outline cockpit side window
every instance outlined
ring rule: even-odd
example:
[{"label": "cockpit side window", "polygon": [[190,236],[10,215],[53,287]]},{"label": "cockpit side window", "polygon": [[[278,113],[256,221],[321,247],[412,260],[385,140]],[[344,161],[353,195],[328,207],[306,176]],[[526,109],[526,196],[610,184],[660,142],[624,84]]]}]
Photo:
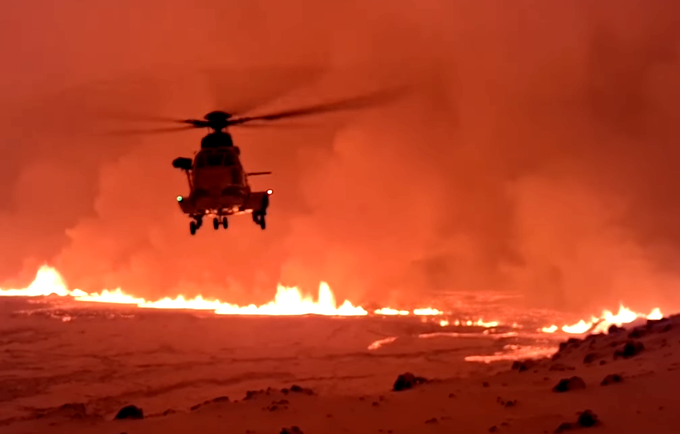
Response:
[{"label": "cockpit side window", "polygon": [[205,159],[203,155],[199,155],[195,158],[195,162],[194,163],[196,168],[201,168],[205,167]]}]

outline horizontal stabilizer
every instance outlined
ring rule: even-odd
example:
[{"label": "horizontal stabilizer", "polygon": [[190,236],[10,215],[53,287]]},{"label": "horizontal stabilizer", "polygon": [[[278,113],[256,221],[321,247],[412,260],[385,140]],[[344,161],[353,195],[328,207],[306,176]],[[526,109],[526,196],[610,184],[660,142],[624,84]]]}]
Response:
[{"label": "horizontal stabilizer", "polygon": [[273,173],[271,172],[250,172],[245,174],[247,175],[245,176],[254,176],[265,175],[269,175]]}]

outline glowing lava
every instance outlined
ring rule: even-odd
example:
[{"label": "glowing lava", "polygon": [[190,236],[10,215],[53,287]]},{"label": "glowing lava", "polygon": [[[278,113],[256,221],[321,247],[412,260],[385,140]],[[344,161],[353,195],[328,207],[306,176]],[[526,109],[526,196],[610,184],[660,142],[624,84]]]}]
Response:
[{"label": "glowing lava", "polygon": [[545,333],[554,333],[559,330],[569,334],[583,334],[587,332],[596,333],[601,333],[606,332],[613,325],[620,326],[631,323],[638,319],[645,318],[651,320],[658,320],[663,318],[663,314],[659,308],[654,308],[651,313],[647,315],[635,312],[621,305],[617,314],[605,309],[600,317],[593,317],[588,321],[582,319],[578,323],[571,325],[564,325],[561,329],[554,325],[542,328],[541,331]]},{"label": "glowing lava", "polygon": [[[150,301],[123,292],[120,288],[113,290],[106,290],[96,293],[88,293],[79,289],[69,290],[61,276],[53,267],[43,266],[39,270],[34,281],[25,289],[0,289],[0,296],[16,296],[33,297],[54,295],[64,297],[71,297],[77,301],[86,302],[132,305],[142,308],[203,310],[222,315],[302,315],[351,316],[365,316],[369,313],[360,306],[354,306],[346,299],[339,307],[330,286],[324,282],[320,283],[317,300],[303,295],[298,288],[278,285],[274,300],[261,306],[252,305],[242,306],[204,298],[200,295],[189,300],[181,295],[174,298],[165,298],[155,301]],[[375,315],[410,315],[410,311],[383,308],[375,311]],[[420,316],[434,316],[444,314],[440,311],[432,308],[414,309],[413,314]]]},{"label": "glowing lava", "polygon": [[353,306],[348,300],[338,307],[333,294],[328,284],[321,282],[319,289],[318,297],[316,301],[309,297],[304,297],[296,287],[290,288],[279,285],[274,300],[267,304],[260,306],[251,305],[242,307],[237,305],[222,302],[218,300],[209,300],[199,296],[192,299],[187,299],[180,295],[174,299],[166,298],[156,301],[150,301],[124,293],[120,288],[115,290],[104,290],[99,293],[87,293],[79,289],[69,290],[58,272],[51,267],[43,266],[38,272],[35,280],[26,289],[0,289],[0,296],[23,296],[30,297],[55,295],[64,297],[69,296],[78,301],[116,304],[135,305],[141,308],[206,310],[213,311],[217,314],[244,315],[303,315],[310,314],[336,316],[363,316],[369,313],[362,308]]}]

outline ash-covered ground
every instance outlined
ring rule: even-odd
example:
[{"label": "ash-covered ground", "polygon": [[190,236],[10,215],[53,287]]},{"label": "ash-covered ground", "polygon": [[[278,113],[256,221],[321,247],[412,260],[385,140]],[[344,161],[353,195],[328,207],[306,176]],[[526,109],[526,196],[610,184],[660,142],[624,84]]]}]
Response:
[{"label": "ash-covered ground", "polygon": [[[477,326],[455,325],[455,318],[473,318],[499,310],[488,300],[483,306],[468,298],[466,304],[456,301],[455,313],[447,316],[425,317],[374,316],[356,317],[291,316],[275,317],[220,316],[211,312],[158,310],[124,306],[81,303],[65,298],[0,298],[0,423],[7,423],[31,415],[38,409],[57,407],[70,402],[84,403],[92,413],[112,414],[130,403],[143,407],[148,415],[172,409],[181,410],[217,396],[243,396],[249,390],[302,384],[324,394],[357,395],[375,393],[389,389],[397,375],[412,369],[429,378],[442,379],[488,373],[507,368],[511,359],[551,353],[565,337],[538,333],[537,328],[547,323],[548,312],[523,312],[506,308],[500,325],[494,328]],[[440,326],[441,320],[450,320],[450,325]]]}]

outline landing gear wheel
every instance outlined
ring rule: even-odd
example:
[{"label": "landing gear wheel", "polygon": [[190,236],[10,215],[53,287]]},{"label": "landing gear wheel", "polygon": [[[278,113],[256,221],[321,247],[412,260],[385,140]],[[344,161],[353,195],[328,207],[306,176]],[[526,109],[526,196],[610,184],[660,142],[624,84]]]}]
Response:
[{"label": "landing gear wheel", "polygon": [[195,235],[196,232],[198,228],[198,226],[195,221],[191,221],[190,224],[190,231],[191,235]]},{"label": "landing gear wheel", "polygon": [[227,229],[228,227],[228,221],[227,217],[223,217],[222,221],[222,225],[224,229]]},{"label": "landing gear wheel", "polygon": [[253,221],[258,225],[264,230],[266,228],[266,224],[265,215],[260,213],[253,213]]},{"label": "landing gear wheel", "polygon": [[215,230],[218,230],[220,225],[220,222],[218,218],[214,218],[213,221],[213,225]]}]

